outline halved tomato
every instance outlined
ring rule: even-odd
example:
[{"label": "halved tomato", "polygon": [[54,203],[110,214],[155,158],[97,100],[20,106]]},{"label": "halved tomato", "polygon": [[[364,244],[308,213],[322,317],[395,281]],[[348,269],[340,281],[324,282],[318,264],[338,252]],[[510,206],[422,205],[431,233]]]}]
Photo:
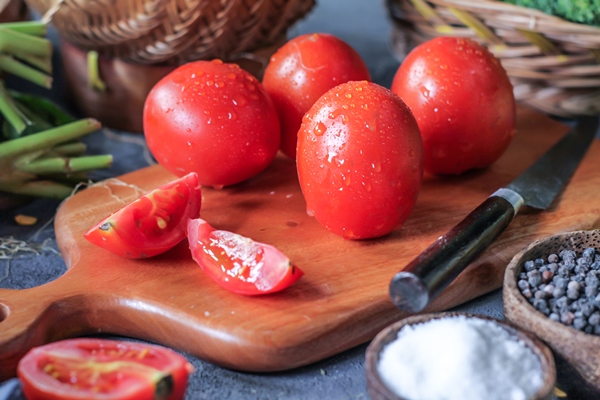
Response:
[{"label": "halved tomato", "polygon": [[246,295],[256,295],[277,292],[287,288],[303,275],[303,271],[291,263],[289,259],[279,250],[273,246],[255,241],[249,238],[227,231],[215,229],[202,219],[189,219],[188,226],[188,239],[193,258],[206,273],[220,285],[231,292]]},{"label": "halved tomato", "polygon": [[140,258],[151,257],[169,250],[185,238],[187,219],[198,217],[200,211],[202,196],[196,173],[191,173],[183,177],[170,182],[146,194],[104,219],[84,234],[85,238],[92,243],[123,257],[134,258]]},{"label": "halved tomato", "polygon": [[117,400],[128,399],[145,400],[167,400],[183,399],[189,375],[194,369],[184,357],[169,349],[149,344],[103,339],[80,338],[60,341],[33,348],[19,361],[17,373],[22,384],[24,394],[28,400],[46,399],[106,399]]}]

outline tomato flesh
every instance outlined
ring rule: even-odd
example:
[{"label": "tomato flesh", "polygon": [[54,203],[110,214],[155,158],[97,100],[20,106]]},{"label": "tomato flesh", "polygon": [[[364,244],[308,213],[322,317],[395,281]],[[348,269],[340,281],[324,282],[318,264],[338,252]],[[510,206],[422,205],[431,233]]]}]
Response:
[{"label": "tomato flesh", "polygon": [[103,339],[89,339],[81,338],[61,341],[34,348],[27,353],[20,361],[17,370],[18,376],[22,383],[24,393],[28,400],[47,399],[129,399],[150,400],[159,399],[170,400],[183,399],[189,374],[194,369],[184,357],[167,348],[147,344]]},{"label": "tomato flesh", "polygon": [[361,57],[350,45],[333,35],[325,33],[310,33],[293,38],[277,50],[266,67],[263,79],[263,85],[270,95],[277,109],[281,125],[281,143],[280,147],[283,153],[292,158],[296,158],[297,136],[303,116],[320,96],[335,86],[349,81],[370,80],[370,72]]},{"label": "tomato flesh", "polygon": [[189,219],[188,226],[188,239],[193,258],[206,273],[221,286],[234,293],[246,295],[255,295],[278,292],[288,287],[296,281],[303,275],[303,271],[292,263],[283,253],[273,246],[255,241],[249,238],[227,231],[215,229],[202,219]]},{"label": "tomato flesh", "polygon": [[347,239],[364,239],[382,236],[401,226],[413,209],[421,186],[423,167],[422,143],[417,124],[409,109],[400,98],[381,86],[370,82],[361,81],[344,83],[330,90],[316,102],[305,116],[298,137],[297,167],[300,185],[307,204],[307,212],[332,232]]},{"label": "tomato flesh", "polygon": [[425,170],[434,174],[460,174],[469,170],[487,167],[496,161],[504,152],[514,136],[516,124],[516,108],[512,85],[505,70],[497,59],[483,46],[470,39],[445,37],[439,37],[424,43],[412,50],[397,70],[391,88],[409,107],[417,120],[423,139],[425,162]]},{"label": "tomato flesh", "polygon": [[200,210],[202,197],[197,175],[192,173],[170,182],[142,196],[101,221],[85,233],[84,237],[92,243],[123,257],[132,258],[142,258],[151,257],[169,250],[185,238],[187,219],[198,217]]}]

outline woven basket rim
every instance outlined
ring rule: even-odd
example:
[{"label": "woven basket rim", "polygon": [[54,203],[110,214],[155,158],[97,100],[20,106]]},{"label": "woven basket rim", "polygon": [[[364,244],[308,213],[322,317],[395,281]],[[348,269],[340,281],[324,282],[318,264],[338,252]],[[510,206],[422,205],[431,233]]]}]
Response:
[{"label": "woven basket rim", "polygon": [[[446,7],[453,6],[481,11],[499,12],[519,15],[526,18],[528,23],[522,25],[533,31],[543,31],[537,28],[540,24],[535,19],[548,21],[549,22],[553,32],[591,34],[600,35],[600,27],[568,21],[560,17],[548,14],[542,11],[496,0],[427,0],[427,2]],[[401,0],[388,0],[394,2],[403,1]]]},{"label": "woven basket rim", "polygon": [[289,28],[308,13],[315,4],[315,0],[264,0],[259,1],[237,0],[218,1],[202,0],[189,1],[175,0],[99,0],[93,1],[71,0],[26,0],[30,8],[42,15],[44,20],[50,21],[61,37],[81,48],[96,51],[102,55],[144,64],[154,64],[166,62],[178,64],[199,59],[228,58],[261,50],[281,41],[286,35]]}]

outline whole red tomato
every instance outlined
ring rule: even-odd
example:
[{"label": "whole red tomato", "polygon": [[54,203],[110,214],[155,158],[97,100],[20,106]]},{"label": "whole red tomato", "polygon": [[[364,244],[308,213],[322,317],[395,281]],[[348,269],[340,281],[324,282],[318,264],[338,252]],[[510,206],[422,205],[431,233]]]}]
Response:
[{"label": "whole red tomato", "polygon": [[22,383],[25,396],[30,400],[48,400],[52,399],[71,400],[89,399],[140,400],[153,400],[157,399],[174,400],[183,400],[188,381],[188,374],[194,370],[184,357],[167,348],[149,344],[103,339],[78,338],[64,340],[33,348],[20,360],[17,370],[18,376]]},{"label": "whole red tomato", "polygon": [[157,83],[146,97],[143,119],[145,136],[150,150],[159,163],[176,175],[181,176],[196,171],[201,185],[206,186],[221,187],[241,182],[263,171],[273,160],[278,150],[280,139],[278,115],[268,94],[258,80],[235,64],[224,63],[219,60],[209,61],[196,61],[180,66]]},{"label": "whole red tomato", "polygon": [[297,135],[303,116],[319,97],[332,88],[338,85],[349,81],[370,80],[370,74],[364,62],[360,56],[350,45],[333,35],[322,33],[313,33],[297,37],[289,41],[284,45],[272,56],[264,74],[263,83],[273,100],[279,114],[281,126],[281,151],[293,159],[296,155]]},{"label": "whole red tomato", "polygon": [[426,171],[437,174],[459,174],[469,170],[488,166],[497,160],[507,148],[515,132],[516,110],[513,89],[506,72],[497,59],[484,47],[469,39],[439,37],[422,44],[410,52],[397,71],[390,89],[400,96],[410,108],[418,122],[423,139]]},{"label": "whole red tomato", "polygon": [[385,235],[401,225],[411,213],[420,189],[423,170],[422,144],[417,123],[408,108],[399,97],[379,85],[364,80],[342,84],[330,90],[316,102],[305,116],[298,135],[298,147],[297,162],[300,185],[307,204],[307,211],[329,230],[347,239],[363,239]]}]

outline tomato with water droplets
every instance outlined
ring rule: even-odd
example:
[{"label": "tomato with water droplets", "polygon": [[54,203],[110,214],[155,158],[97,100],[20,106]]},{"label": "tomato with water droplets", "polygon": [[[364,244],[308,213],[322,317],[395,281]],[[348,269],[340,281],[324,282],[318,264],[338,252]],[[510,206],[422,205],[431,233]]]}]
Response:
[{"label": "tomato with water droplets", "polygon": [[303,271],[292,263],[282,252],[273,246],[255,241],[251,239],[229,231],[215,229],[205,221],[199,218],[188,220],[188,239],[193,258],[198,264],[213,280],[226,289],[234,293],[245,295],[257,295],[278,292],[290,286],[303,275]]},{"label": "tomato with water droplets", "polygon": [[27,399],[32,400],[50,399],[79,400],[109,399],[114,400],[178,400],[184,397],[189,375],[194,369],[184,357],[169,349],[159,346],[141,343],[103,339],[80,338],[64,340],[33,348],[18,362],[17,373]]},{"label": "tomato with water droplets", "polygon": [[469,170],[487,167],[496,161],[505,151],[515,133],[516,119],[516,109],[513,89],[506,72],[498,60],[483,46],[469,39],[445,37],[439,37],[422,44],[410,52],[397,71],[390,89],[400,96],[410,108],[417,120],[423,139],[426,171],[436,174],[460,174]]},{"label": "tomato with water droplets", "polygon": [[235,64],[214,60],[191,62],[178,67],[158,82],[149,93],[145,101],[143,114],[144,132],[151,153],[161,165],[177,176],[182,176],[190,172],[197,172],[201,185],[219,188],[244,181],[263,171],[273,160],[278,150],[280,139],[278,115],[272,101],[263,86],[255,77]]},{"label": "tomato with water droplets", "polygon": [[283,153],[292,158],[296,157],[297,135],[303,116],[319,97],[332,88],[338,85],[349,81],[370,80],[369,70],[359,54],[349,44],[330,34],[322,33],[312,33],[293,38],[275,52],[265,70],[263,81],[264,86],[271,96],[279,113],[281,128],[281,143],[280,147]]},{"label": "tomato with water droplets", "polygon": [[333,233],[348,239],[364,239],[382,236],[401,226],[411,213],[421,186],[423,167],[422,143],[417,124],[409,109],[400,98],[384,87],[365,81],[344,83],[330,90],[315,103],[304,117],[298,136],[297,166],[300,185],[307,204],[307,212]]},{"label": "tomato with water droplets", "polygon": [[172,248],[186,237],[186,227],[188,218],[197,218],[201,209],[202,194],[196,173],[192,173],[165,184],[146,194],[112,214],[101,221],[85,233],[84,237],[90,242],[123,257],[132,258],[143,258],[155,256]]}]

